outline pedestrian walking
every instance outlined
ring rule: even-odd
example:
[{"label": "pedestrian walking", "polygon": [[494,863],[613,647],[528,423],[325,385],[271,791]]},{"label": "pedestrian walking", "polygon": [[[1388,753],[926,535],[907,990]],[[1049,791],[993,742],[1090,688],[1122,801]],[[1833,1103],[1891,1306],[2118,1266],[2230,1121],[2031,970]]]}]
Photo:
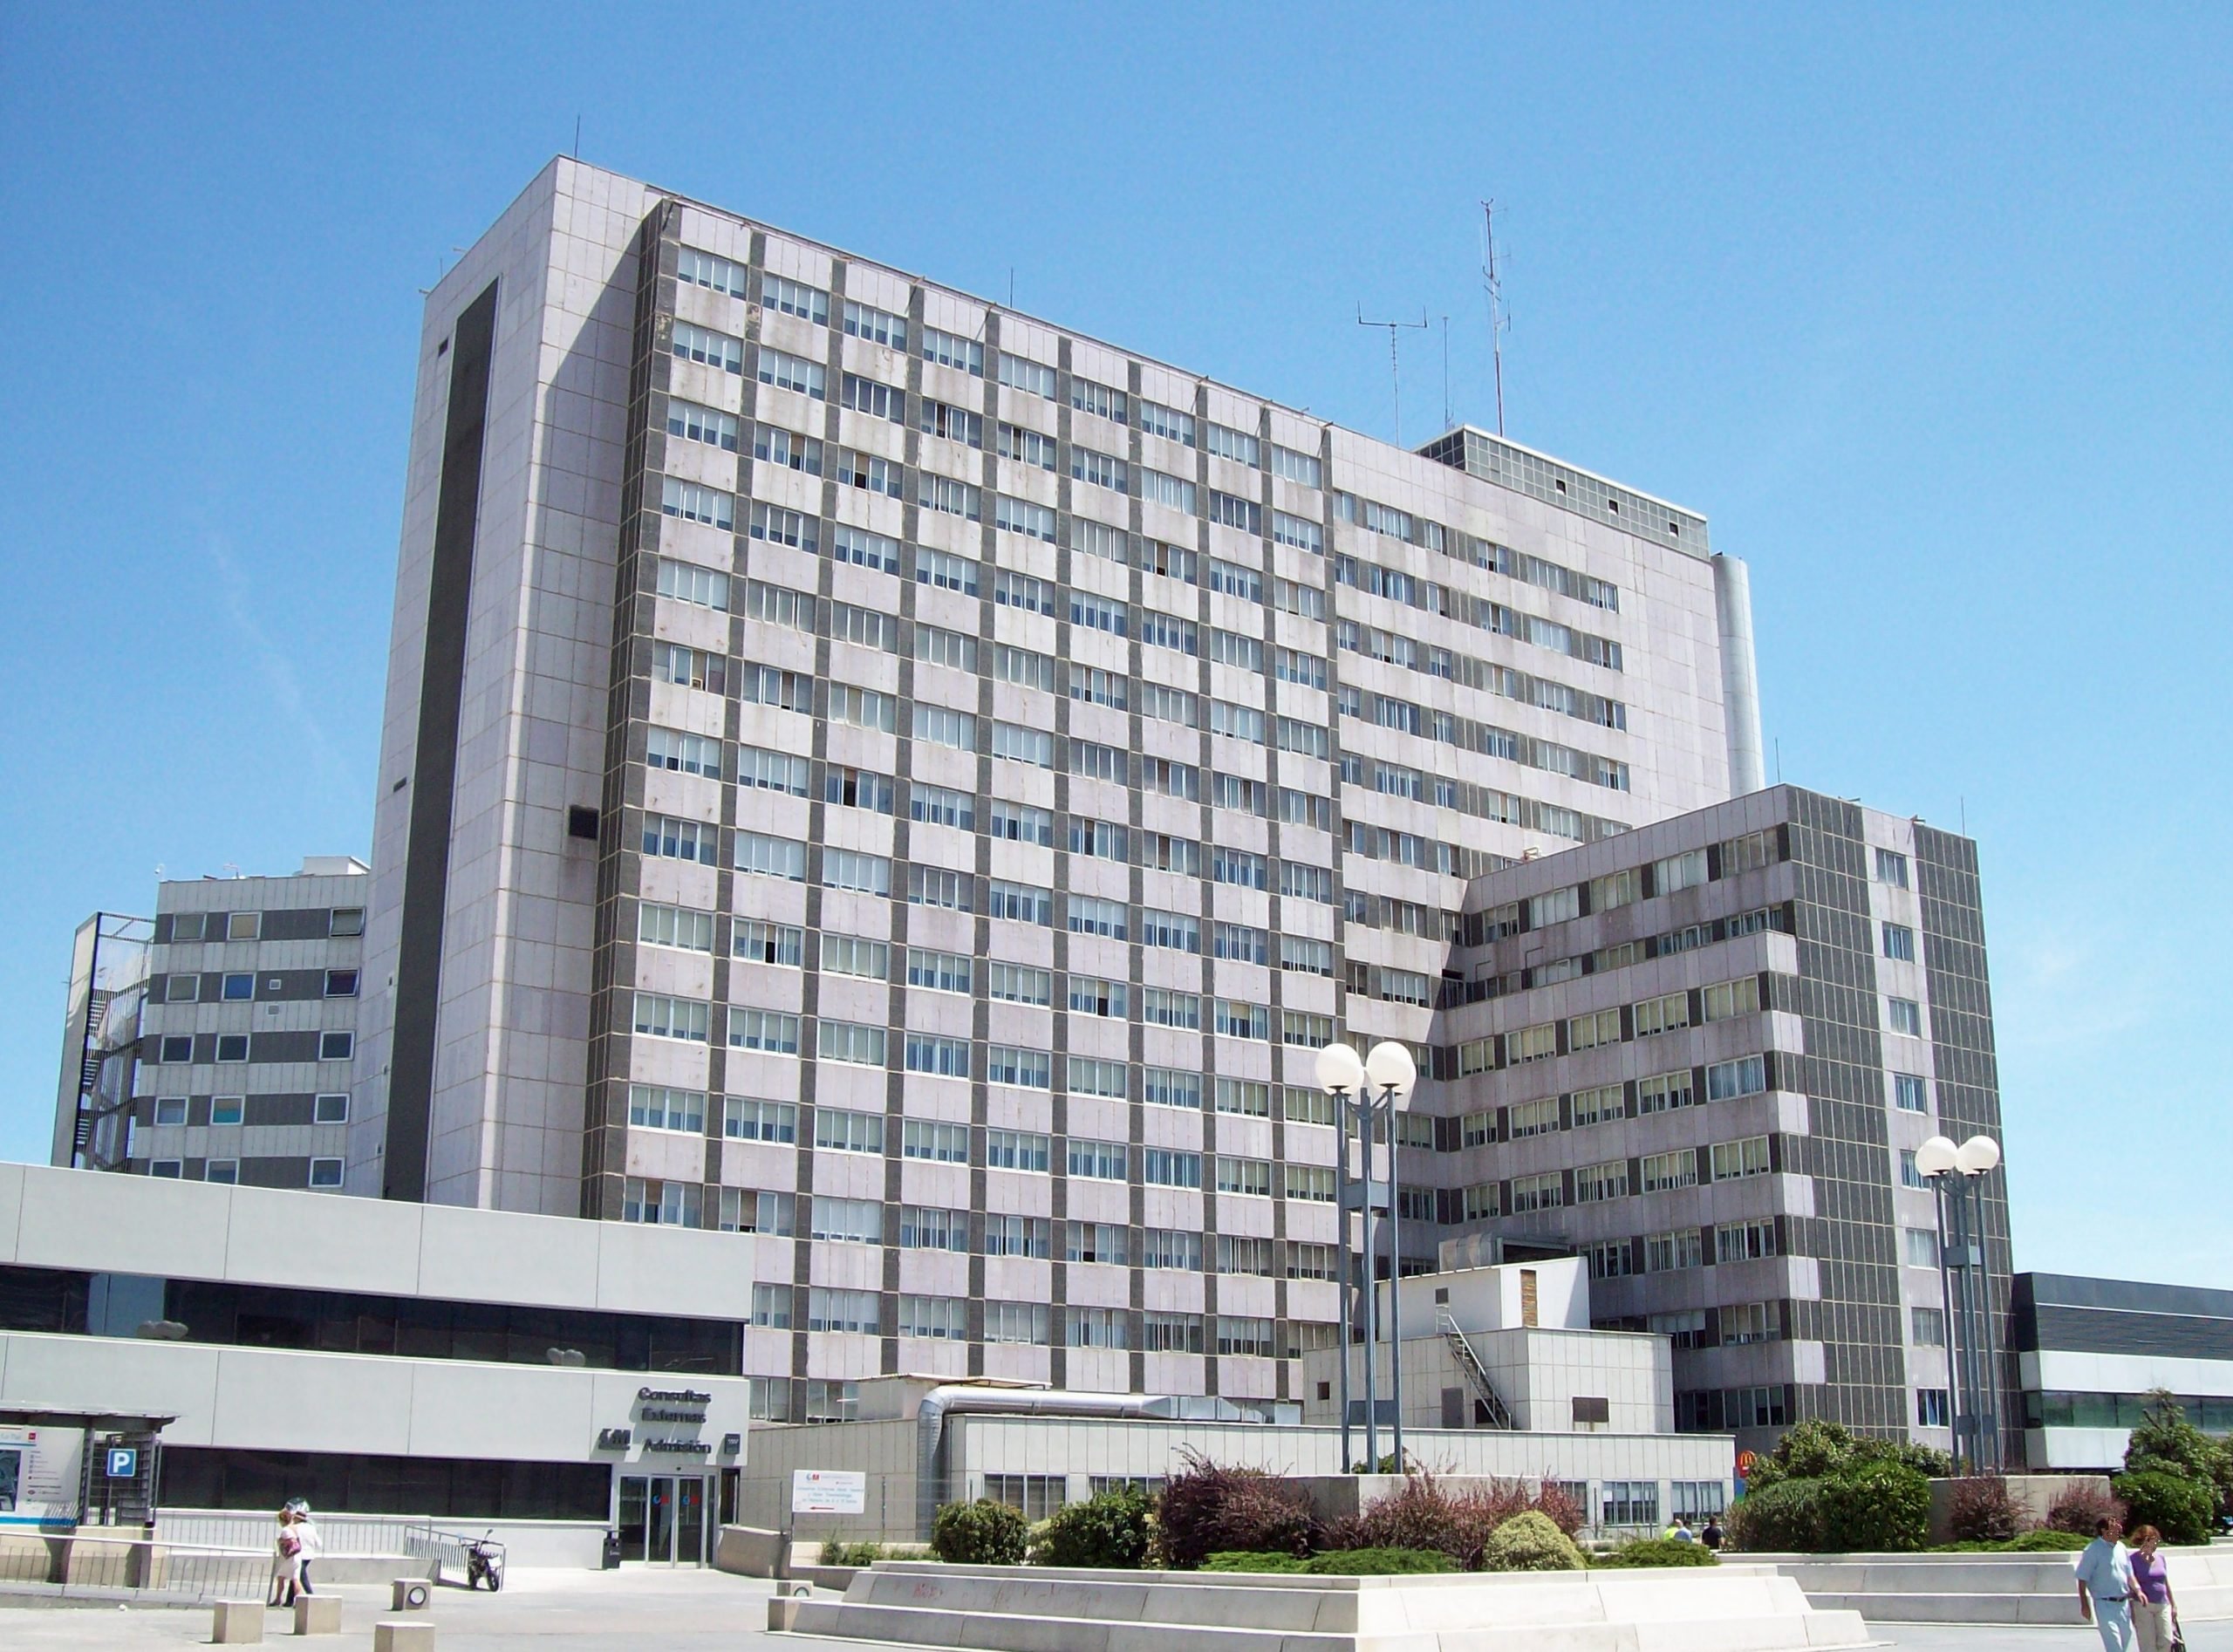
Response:
[{"label": "pedestrian walking", "polygon": [[2131,1533],[2131,1562],[2134,1594],[2130,1604],[2137,1652],[2169,1652],[2177,1638],[2175,1602],[2169,1581],[2167,1561],[2156,1553],[2162,1539],[2154,1526],[2143,1524]]},{"label": "pedestrian walking", "polygon": [[1717,1552],[1722,1548],[1726,1539],[1726,1533],[1717,1515],[1710,1515],[1706,1525],[1700,1534],[1701,1539],[1707,1549]]},{"label": "pedestrian walking", "polygon": [[2134,1652],[2134,1628],[2130,1605],[2134,1587],[2131,1553],[2121,1541],[2122,1523],[2115,1517],[2105,1517],[2097,1523],[2097,1535],[2081,1553],[2074,1567],[2082,1619],[2095,1625],[2106,1652]]},{"label": "pedestrian walking", "polygon": [[290,1505],[293,1512],[292,1529],[299,1542],[299,1572],[301,1593],[312,1595],[311,1563],[321,1556],[323,1550],[322,1539],[307,1503],[298,1499]]},{"label": "pedestrian walking", "polygon": [[301,1544],[293,1529],[293,1513],[284,1507],[277,1514],[278,1527],[274,1544],[271,1596],[268,1605],[283,1608],[291,1607],[298,1593],[301,1567]]},{"label": "pedestrian walking", "polygon": [[1697,1537],[1688,1524],[1686,1517],[1677,1515],[1673,1522],[1663,1534],[1664,1539],[1688,1543],[1697,1542]]}]

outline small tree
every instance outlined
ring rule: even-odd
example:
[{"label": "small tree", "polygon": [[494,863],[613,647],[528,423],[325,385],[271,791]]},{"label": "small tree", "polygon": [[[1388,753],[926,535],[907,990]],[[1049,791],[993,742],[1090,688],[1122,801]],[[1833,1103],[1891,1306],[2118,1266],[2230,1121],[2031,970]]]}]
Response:
[{"label": "small tree", "polygon": [[2127,1471],[2168,1472],[2206,1487],[2216,1512],[2222,1510],[2233,1513],[2233,1444],[2212,1439],[2189,1420],[2176,1397],[2165,1389],[2151,1390],[2140,1423],[2131,1430],[2125,1462]]},{"label": "small tree", "polygon": [[1782,1481],[1760,1491],[1749,1491],[1730,1511],[1726,1523],[1729,1547],[1739,1551],[1782,1553],[1811,1553],[1823,1548],[1826,1523],[1822,1478],[1805,1478]]},{"label": "small tree", "polygon": [[972,1503],[952,1503],[939,1509],[933,1521],[932,1551],[939,1560],[953,1564],[1021,1566],[1026,1559],[1029,1526],[1022,1512],[1007,1505],[986,1498]]}]

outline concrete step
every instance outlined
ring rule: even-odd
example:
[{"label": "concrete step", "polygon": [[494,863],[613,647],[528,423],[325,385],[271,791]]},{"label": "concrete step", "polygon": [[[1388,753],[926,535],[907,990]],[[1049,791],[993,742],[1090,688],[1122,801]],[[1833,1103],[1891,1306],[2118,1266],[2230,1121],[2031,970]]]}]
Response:
[{"label": "concrete step", "polygon": [[1716,1569],[1342,1579],[1273,1574],[1131,1573],[946,1567],[920,1563],[882,1563],[857,1575],[843,1600],[799,1602],[793,1626],[800,1633],[1003,1652],[1142,1652],[1185,1646],[1205,1652],[1803,1652],[1868,1645],[1868,1630],[1854,1612],[1815,1610],[1793,1581],[1765,1567],[1736,1565]]}]

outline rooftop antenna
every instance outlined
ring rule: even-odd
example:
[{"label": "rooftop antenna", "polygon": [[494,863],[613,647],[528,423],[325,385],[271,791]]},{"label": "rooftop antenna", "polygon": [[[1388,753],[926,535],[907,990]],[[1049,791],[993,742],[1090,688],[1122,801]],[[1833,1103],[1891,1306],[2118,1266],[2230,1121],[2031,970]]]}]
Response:
[{"label": "rooftop antenna", "polygon": [[1454,426],[1450,397],[1449,365],[1449,317],[1445,313],[1442,317],[1443,373],[1444,409],[1443,427],[1446,431]]},{"label": "rooftop antenna", "polygon": [[1504,312],[1500,278],[1493,242],[1493,201],[1484,200],[1484,255],[1482,269],[1485,297],[1492,339],[1497,432],[1500,438],[1505,433],[1505,416],[1501,364],[1501,335],[1509,326],[1508,317]]},{"label": "rooftop antenna", "polygon": [[582,122],[582,116],[577,113],[571,157],[578,161]]},{"label": "rooftop antenna", "polygon": [[1427,330],[1429,324],[1424,310],[1418,323],[1396,320],[1369,320],[1362,316],[1360,304],[1356,319],[1359,325],[1376,328],[1384,327],[1389,331],[1395,420],[1395,445],[1401,447],[1400,371],[1398,347],[1398,333],[1405,330]]}]

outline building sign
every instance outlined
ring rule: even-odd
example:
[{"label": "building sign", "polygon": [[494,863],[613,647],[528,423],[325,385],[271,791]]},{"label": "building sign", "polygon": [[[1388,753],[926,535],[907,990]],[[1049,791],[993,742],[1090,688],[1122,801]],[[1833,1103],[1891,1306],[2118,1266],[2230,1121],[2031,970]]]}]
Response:
[{"label": "building sign", "polygon": [[829,1514],[860,1514],[865,1512],[865,1472],[795,1469],[791,1506],[793,1513]]},{"label": "building sign", "polygon": [[0,1424],[0,1528],[50,1526],[73,1527],[79,1519],[80,1467],[85,1440],[82,1430]]},{"label": "building sign", "polygon": [[138,1450],[131,1448],[109,1448],[105,1453],[106,1478],[112,1479],[131,1479],[137,1477]]},{"label": "building sign", "polygon": [[664,1390],[647,1388],[638,1389],[637,1416],[640,1422],[704,1423],[712,1398],[710,1393],[688,1389]]}]

